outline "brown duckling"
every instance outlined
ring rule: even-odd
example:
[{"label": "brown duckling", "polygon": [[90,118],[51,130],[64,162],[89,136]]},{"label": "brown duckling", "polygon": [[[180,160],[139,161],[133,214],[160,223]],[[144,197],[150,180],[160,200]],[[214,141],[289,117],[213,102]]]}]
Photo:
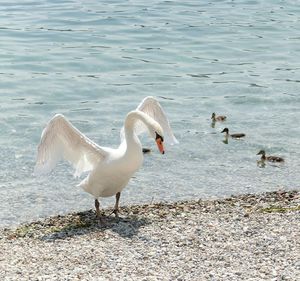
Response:
[{"label": "brown duckling", "polygon": [[230,135],[230,137],[237,139],[247,136],[243,133],[241,133],[229,134],[229,130],[228,128],[224,128],[222,132],[220,133],[224,133],[224,132],[226,133],[225,136],[227,139]]},{"label": "brown duckling", "polygon": [[216,122],[217,121],[221,122],[225,121],[227,117],[222,115],[217,116],[215,113],[212,113],[211,120],[212,118],[212,122]]},{"label": "brown duckling", "polygon": [[266,155],[264,150],[260,150],[257,154],[258,155],[262,155],[261,158],[262,161],[265,161],[266,160],[270,162],[284,162],[284,159],[282,157],[274,156],[266,156]]}]

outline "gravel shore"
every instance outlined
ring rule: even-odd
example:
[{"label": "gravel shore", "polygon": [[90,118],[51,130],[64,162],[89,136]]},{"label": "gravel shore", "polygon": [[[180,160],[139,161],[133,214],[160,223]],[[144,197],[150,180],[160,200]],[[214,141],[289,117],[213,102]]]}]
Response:
[{"label": "gravel shore", "polygon": [[300,191],[278,191],[256,195],[244,195],[220,200],[190,201],[167,204],[154,204],[138,206],[130,206],[121,208],[122,213],[119,219],[109,216],[111,210],[105,209],[107,216],[102,225],[95,217],[94,210],[49,218],[35,222],[21,225],[17,229],[0,229],[0,280],[300,280]]}]

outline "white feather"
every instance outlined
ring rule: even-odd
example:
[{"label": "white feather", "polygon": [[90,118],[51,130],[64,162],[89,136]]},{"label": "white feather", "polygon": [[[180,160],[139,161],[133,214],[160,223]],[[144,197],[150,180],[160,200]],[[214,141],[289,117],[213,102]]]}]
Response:
[{"label": "white feather", "polygon": [[[154,97],[150,96],[144,98],[142,102],[140,103],[136,109],[136,110],[144,112],[146,114],[152,118],[159,123],[163,130],[164,134],[164,138],[165,142],[172,145],[174,144],[178,144],[179,143],[175,136],[174,135],[171,128],[167,117],[164,111],[159,103]],[[135,124],[134,130],[137,135],[139,135],[145,132],[147,132],[147,128],[143,122],[139,121]],[[124,138],[124,126],[121,131],[121,140],[125,139]]]},{"label": "white feather", "polygon": [[105,158],[106,153],[103,149],[93,142],[78,130],[61,114],[57,114],[51,119],[42,133],[41,141],[38,147],[38,151],[37,160],[35,168],[35,174],[44,174],[50,172],[61,159],[69,161],[75,167],[75,176],[79,176],[84,172],[92,170],[97,164]]},{"label": "white feather", "polygon": [[85,179],[78,185],[96,198],[112,196],[122,191],[136,171],[141,167],[143,160],[142,146],[136,134],[139,134],[148,129],[150,133],[163,130],[165,139],[171,143],[178,143],[172,132],[167,118],[158,102],[153,97],[147,97],[142,102],[137,109],[128,113],[125,120],[126,139],[123,128],[124,137],[119,147],[115,149],[105,147],[101,147],[94,143],[77,129],[61,114],[56,115],[51,119],[42,133],[41,141],[38,147],[38,152],[35,170],[35,174],[49,173],[62,158],[68,161],[75,167],[75,176],[79,176],[82,172],[89,172]]}]

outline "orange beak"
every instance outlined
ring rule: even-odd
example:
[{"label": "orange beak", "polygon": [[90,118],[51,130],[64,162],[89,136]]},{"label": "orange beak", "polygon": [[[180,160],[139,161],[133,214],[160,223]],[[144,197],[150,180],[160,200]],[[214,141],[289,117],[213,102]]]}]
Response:
[{"label": "orange beak", "polygon": [[157,138],[156,140],[157,146],[161,154],[164,154],[164,149],[163,142],[161,138]]}]

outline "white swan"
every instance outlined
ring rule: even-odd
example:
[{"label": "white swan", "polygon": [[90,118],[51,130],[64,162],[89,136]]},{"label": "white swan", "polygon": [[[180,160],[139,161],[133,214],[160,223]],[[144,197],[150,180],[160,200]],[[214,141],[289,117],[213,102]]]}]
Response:
[{"label": "white swan", "polygon": [[125,120],[124,126],[121,131],[121,145],[116,149],[98,146],[77,129],[61,114],[57,114],[51,119],[42,133],[38,151],[37,160],[35,168],[35,174],[42,174],[50,172],[55,166],[59,160],[64,159],[70,162],[76,170],[74,176],[79,176],[84,172],[90,172],[87,176],[79,185],[87,192],[93,195],[95,199],[95,205],[97,216],[100,217],[100,210],[99,197],[107,197],[116,195],[116,202],[114,208],[114,214],[118,217],[120,193],[127,184],[134,173],[141,167],[143,160],[142,146],[139,140],[138,135],[148,130],[151,137],[155,139],[160,152],[164,154],[164,149],[163,145],[164,139],[171,144],[179,143],[173,134],[166,116],[158,101],[152,97],[146,97],[135,110],[128,113]]}]

